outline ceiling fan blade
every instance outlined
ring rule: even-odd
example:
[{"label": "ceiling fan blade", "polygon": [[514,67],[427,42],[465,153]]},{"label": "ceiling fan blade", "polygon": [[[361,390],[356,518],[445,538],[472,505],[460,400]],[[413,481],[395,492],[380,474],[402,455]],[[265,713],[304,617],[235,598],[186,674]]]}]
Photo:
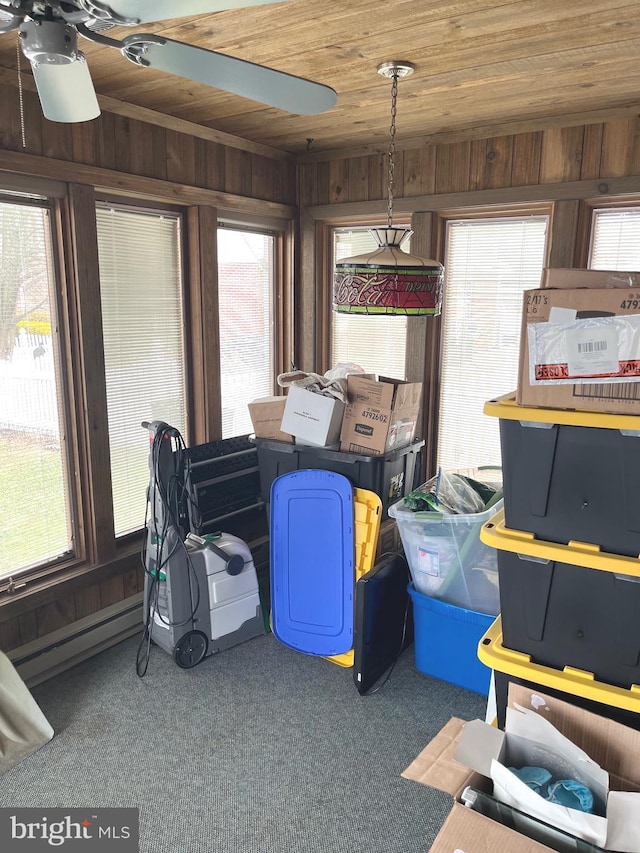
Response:
[{"label": "ceiling fan blade", "polygon": [[184,0],[180,4],[173,0],[108,0],[108,5],[111,10],[118,15],[129,18],[137,18],[140,23],[156,22],[181,17],[219,12],[220,11],[279,2],[284,0]]},{"label": "ceiling fan blade", "polygon": [[[224,90],[243,97],[296,114],[317,114],[333,107],[337,100],[337,93],[328,86],[259,65],[202,48],[150,35],[136,34],[123,39],[125,57],[130,49],[132,62],[140,55],[144,64],[148,64],[153,68]],[[143,45],[143,50],[135,48]]]},{"label": "ceiling fan blade", "polygon": [[49,65],[32,63],[34,77],[44,116],[51,121],[72,123],[92,120],[100,115],[100,110],[87,63],[83,58],[67,64],[53,64]]}]

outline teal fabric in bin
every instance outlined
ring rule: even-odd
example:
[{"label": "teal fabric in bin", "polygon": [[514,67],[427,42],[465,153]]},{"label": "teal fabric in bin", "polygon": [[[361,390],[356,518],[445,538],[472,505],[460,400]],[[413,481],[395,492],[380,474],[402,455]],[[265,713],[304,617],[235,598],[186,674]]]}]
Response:
[{"label": "teal fabric in bin", "polygon": [[477,648],[482,637],[494,621],[495,617],[453,605],[419,593],[411,583],[409,589],[413,604],[414,622],[415,666],[422,673],[459,686],[488,697],[492,670],[486,666],[477,658]]},{"label": "teal fabric in bin", "polygon": [[274,481],[271,488],[270,515],[270,560],[272,627],[274,635],[281,643],[307,654],[329,656],[345,653],[353,647],[355,567],[353,488],[349,480],[340,474],[323,470],[302,470],[284,474]]}]

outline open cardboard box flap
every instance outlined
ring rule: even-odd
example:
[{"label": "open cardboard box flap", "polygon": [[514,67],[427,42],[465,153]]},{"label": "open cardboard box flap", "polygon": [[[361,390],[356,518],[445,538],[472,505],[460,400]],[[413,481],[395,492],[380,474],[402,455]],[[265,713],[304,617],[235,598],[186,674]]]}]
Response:
[{"label": "open cardboard box flap", "polygon": [[[609,782],[606,825],[606,848],[621,853],[639,853],[640,843],[640,732],[520,685],[511,684],[509,690],[509,713],[519,706],[544,718],[539,722],[553,725],[558,733],[571,741],[575,756],[587,753],[590,773],[599,764]],[[404,777],[450,793],[456,800],[449,816],[431,849],[432,853],[484,853],[504,851],[511,853],[541,853],[549,848],[460,804],[458,800],[465,785],[471,785],[491,793],[492,783],[490,777],[455,759],[464,757],[459,748],[465,730],[464,738],[480,739],[485,757],[478,760],[475,769],[487,769],[486,756],[489,751],[498,755],[505,733],[480,721],[465,722],[453,718],[403,773]]]},{"label": "open cardboard box flap", "polygon": [[556,853],[551,848],[534,840],[521,835],[514,830],[464,806],[456,801],[441,830],[430,849],[430,853]]},{"label": "open cardboard box flap", "polygon": [[454,759],[460,736],[465,726],[465,722],[457,718],[452,718],[404,771],[401,775],[406,778],[451,794],[456,797],[470,782],[473,772]]}]

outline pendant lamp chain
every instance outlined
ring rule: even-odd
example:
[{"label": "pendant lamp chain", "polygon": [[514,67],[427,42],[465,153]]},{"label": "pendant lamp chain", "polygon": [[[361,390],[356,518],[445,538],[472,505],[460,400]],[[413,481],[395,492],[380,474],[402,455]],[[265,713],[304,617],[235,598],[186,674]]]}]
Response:
[{"label": "pendant lamp chain", "polygon": [[20,124],[22,147],[25,149],[26,145],[25,124],[24,113],[23,88],[22,84],[21,61],[21,53],[20,38],[18,37],[16,48],[17,54],[17,79],[18,85],[19,107]]},{"label": "pendant lamp chain", "polygon": [[336,262],[333,283],[333,311],[346,314],[415,316],[441,314],[444,269],[438,261],[417,256],[403,250],[402,243],[412,235],[410,228],[393,226],[393,214],[398,80],[413,73],[415,67],[409,62],[393,60],[381,63],[377,68],[378,74],[392,81],[390,138],[388,152],[388,221],[386,227],[380,226],[369,229],[378,247],[360,255],[344,258]]},{"label": "pendant lamp chain", "polygon": [[396,126],[397,103],[398,83],[398,74],[394,73],[392,77],[391,104],[391,114],[390,141],[388,157],[388,227],[392,228],[393,200],[394,176],[394,162],[395,148]]}]

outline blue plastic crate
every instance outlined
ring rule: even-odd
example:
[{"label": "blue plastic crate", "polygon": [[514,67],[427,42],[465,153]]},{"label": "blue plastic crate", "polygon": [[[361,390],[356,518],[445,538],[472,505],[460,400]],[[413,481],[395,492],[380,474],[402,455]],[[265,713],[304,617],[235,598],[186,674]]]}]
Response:
[{"label": "blue plastic crate", "polygon": [[420,672],[488,697],[492,671],[477,658],[478,643],[494,621],[495,617],[453,605],[427,596],[419,592],[410,583],[409,590],[413,603],[415,646],[415,665]]}]

